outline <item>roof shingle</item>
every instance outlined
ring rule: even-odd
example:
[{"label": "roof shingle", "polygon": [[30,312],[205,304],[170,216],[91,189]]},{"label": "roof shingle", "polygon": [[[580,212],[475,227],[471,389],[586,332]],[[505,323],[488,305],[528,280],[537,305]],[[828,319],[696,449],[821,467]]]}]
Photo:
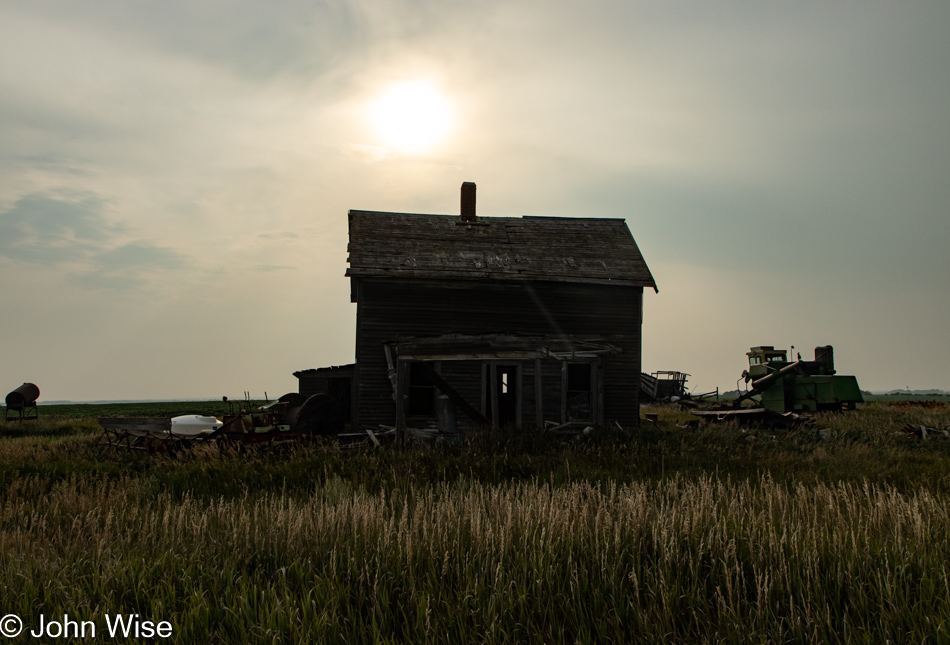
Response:
[{"label": "roof shingle", "polygon": [[535,280],[610,284],[656,288],[655,281],[623,219],[546,217],[481,217],[473,224],[461,222],[458,216],[397,213],[351,210],[349,214],[349,268],[345,275],[352,277],[393,277],[431,279]]}]

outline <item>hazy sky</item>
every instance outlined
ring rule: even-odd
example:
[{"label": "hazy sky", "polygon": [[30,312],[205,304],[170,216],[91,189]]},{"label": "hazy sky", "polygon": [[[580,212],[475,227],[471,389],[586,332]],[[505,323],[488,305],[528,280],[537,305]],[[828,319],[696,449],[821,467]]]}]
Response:
[{"label": "hazy sky", "polygon": [[[348,208],[457,214],[461,181],[477,182],[479,215],[625,217],[661,289],[645,295],[643,368],[687,371],[698,391],[734,388],[750,345],[793,346],[809,359],[816,344],[833,344],[840,373],[856,375],[863,389],[950,387],[950,37],[950,2],[890,2],[465,1],[208,0],[0,1],[0,393],[34,381],[48,400],[264,395],[296,391],[295,370],[353,361],[355,315],[345,271]],[[373,125],[369,107],[395,84],[426,83],[449,107],[446,136],[424,150],[402,152]]]}]

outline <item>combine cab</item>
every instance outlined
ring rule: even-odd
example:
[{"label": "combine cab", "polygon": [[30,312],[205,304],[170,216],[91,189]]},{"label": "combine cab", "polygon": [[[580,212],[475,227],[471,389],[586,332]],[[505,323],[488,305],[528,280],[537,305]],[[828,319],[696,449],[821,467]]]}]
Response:
[{"label": "combine cab", "polygon": [[752,347],[748,353],[749,367],[742,375],[747,385],[751,383],[751,388],[737,398],[733,406],[737,408],[747,399],[756,399],[762,408],[782,414],[792,412],[836,411],[844,408],[852,409],[863,399],[855,376],[838,376],[834,367],[833,348],[829,345],[815,348],[815,359],[811,361],[798,360],[790,363],[786,351],[769,346]]}]

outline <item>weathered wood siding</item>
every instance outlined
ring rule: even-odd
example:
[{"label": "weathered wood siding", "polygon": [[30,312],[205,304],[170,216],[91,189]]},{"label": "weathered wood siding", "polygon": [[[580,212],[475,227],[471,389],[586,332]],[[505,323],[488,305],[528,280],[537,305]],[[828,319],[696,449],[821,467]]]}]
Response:
[{"label": "weathered wood siding", "polygon": [[[399,336],[427,337],[449,333],[480,334],[496,332],[528,335],[571,336],[624,336],[608,342],[623,349],[621,354],[604,356],[604,421],[618,421],[625,427],[635,427],[639,419],[638,397],[641,359],[641,307],[642,287],[548,282],[523,282],[426,280],[393,280],[353,277],[357,312],[356,383],[358,424],[367,425],[395,423],[395,407],[382,344]],[[473,406],[481,406],[480,366],[445,362],[442,374]],[[560,418],[561,377],[559,364],[550,360],[543,361],[544,410],[546,419]],[[522,424],[534,426],[534,389],[533,360],[523,365],[522,396]]]},{"label": "weathered wood siding", "polygon": [[298,391],[301,395],[309,397],[315,394],[327,392],[328,379],[325,377],[315,377],[307,376],[299,379],[298,387]]}]

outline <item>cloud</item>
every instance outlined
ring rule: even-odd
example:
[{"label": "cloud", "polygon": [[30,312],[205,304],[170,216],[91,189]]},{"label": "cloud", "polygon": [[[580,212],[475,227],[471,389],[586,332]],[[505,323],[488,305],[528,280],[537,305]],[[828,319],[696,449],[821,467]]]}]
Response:
[{"label": "cloud", "polygon": [[71,199],[43,194],[31,194],[21,198],[7,211],[0,213],[0,257],[16,263],[56,268],[64,273],[71,282],[90,288],[122,289],[143,286],[155,272],[182,269],[190,264],[189,259],[172,249],[137,240],[125,240],[129,230],[125,225],[113,222],[106,216],[107,201],[95,195],[74,195]]},{"label": "cloud", "polygon": [[287,270],[296,270],[296,267],[287,265],[279,265],[259,264],[252,267],[253,270],[262,273],[267,273],[280,271]]},{"label": "cloud", "polygon": [[61,199],[39,194],[23,196],[8,210],[0,214],[0,255],[16,261],[45,264],[61,264],[85,259],[100,250],[107,241],[123,231],[123,226],[108,222],[103,216],[105,201],[95,196],[87,195],[71,199]]},{"label": "cloud", "polygon": [[393,152],[384,147],[361,144],[347,144],[341,148],[344,154],[357,161],[365,163],[374,163],[395,157]]},{"label": "cloud", "polygon": [[85,161],[80,159],[72,158],[62,155],[48,153],[35,155],[21,155],[12,160],[17,166],[54,174],[78,176],[89,176],[89,171],[84,167]]}]

